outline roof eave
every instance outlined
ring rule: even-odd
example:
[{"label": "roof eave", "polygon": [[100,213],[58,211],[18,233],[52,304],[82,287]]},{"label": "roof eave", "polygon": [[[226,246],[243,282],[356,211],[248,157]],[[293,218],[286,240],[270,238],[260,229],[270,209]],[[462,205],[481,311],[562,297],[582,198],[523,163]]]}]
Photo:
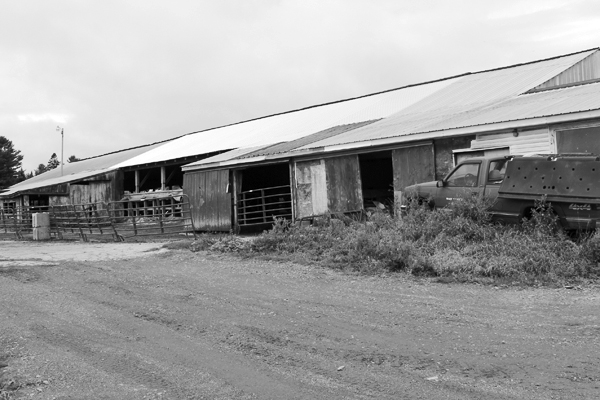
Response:
[{"label": "roof eave", "polygon": [[501,122],[457,128],[427,132],[414,133],[406,135],[366,141],[349,143],[329,146],[324,147],[322,151],[327,152],[333,152],[388,144],[409,142],[427,139],[433,139],[442,137],[461,136],[473,134],[488,133],[505,130],[557,124],[568,122],[574,122],[596,118],[600,118],[600,110],[590,110],[582,112],[565,114]]}]

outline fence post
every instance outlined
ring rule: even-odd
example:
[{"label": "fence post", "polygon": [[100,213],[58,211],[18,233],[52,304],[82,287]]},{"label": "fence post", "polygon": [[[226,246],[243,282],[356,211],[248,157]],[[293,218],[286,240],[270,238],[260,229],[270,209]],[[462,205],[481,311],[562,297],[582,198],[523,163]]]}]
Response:
[{"label": "fence post", "polygon": [[[17,238],[22,239],[22,234],[21,236],[19,225],[17,216],[15,215],[14,221],[15,233],[17,237]],[[21,218],[24,211],[25,210],[21,210]]]},{"label": "fence post", "polygon": [[[56,228],[57,236],[61,241],[63,238],[61,227],[62,221],[61,217],[57,217],[57,215],[55,210],[56,206],[53,206],[50,208],[51,212],[51,217],[54,222]],[[61,207],[62,206],[57,206],[57,207]]]},{"label": "fence post", "polygon": [[5,233],[9,232],[7,230],[6,223],[5,214],[3,209],[0,209],[0,215],[2,222],[2,224],[4,228]]},{"label": "fence post", "polygon": [[[115,203],[102,203],[104,204],[107,211],[107,214],[109,221],[114,233],[113,235],[116,242],[120,241],[124,241],[123,236],[119,235],[114,223],[113,218],[116,218],[116,211],[113,206],[112,214],[111,211],[110,206],[114,204]],[[133,217],[134,219],[135,221],[135,217]]]},{"label": "fence post", "polygon": [[76,225],[77,223],[77,228],[79,229],[80,233],[80,235],[83,241],[87,242],[87,237],[83,232],[83,228],[82,230],[81,224],[79,220],[79,215],[76,208],[76,205],[73,205],[73,209],[75,220]]},{"label": "fence post", "polygon": [[134,232],[134,236],[137,236],[137,223],[136,221],[138,213],[138,208],[136,204],[136,211],[132,217],[132,223]]}]

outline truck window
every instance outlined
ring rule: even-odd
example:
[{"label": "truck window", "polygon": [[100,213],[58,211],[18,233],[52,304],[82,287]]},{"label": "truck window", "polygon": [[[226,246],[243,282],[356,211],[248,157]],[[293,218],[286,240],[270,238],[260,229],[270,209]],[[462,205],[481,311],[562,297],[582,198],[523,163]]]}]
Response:
[{"label": "truck window", "polygon": [[453,187],[473,187],[477,186],[480,164],[472,163],[467,163],[460,166],[450,175],[446,181],[446,186]]},{"label": "truck window", "polygon": [[496,160],[490,162],[490,167],[488,173],[488,182],[492,184],[501,184],[505,176],[505,173],[508,160],[504,159],[502,160]]}]

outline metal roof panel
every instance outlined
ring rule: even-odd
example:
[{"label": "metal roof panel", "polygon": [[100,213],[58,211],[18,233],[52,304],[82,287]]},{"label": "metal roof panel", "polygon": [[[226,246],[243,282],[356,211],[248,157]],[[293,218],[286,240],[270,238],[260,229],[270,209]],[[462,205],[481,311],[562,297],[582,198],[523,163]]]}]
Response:
[{"label": "metal roof panel", "polygon": [[454,119],[466,113],[474,113],[505,101],[526,92],[568,68],[597,50],[588,51],[558,58],[507,68],[463,76],[456,79],[450,84],[406,108],[376,123],[299,148],[304,150],[321,147],[334,146],[350,143],[381,139],[429,131],[433,130],[432,126],[443,127],[445,121]]},{"label": "metal roof panel", "polygon": [[151,151],[121,163],[116,167],[123,167],[162,161],[194,155],[203,154],[229,149],[268,145],[295,140],[326,129],[336,126],[383,118],[410,106],[454,82],[458,77],[445,80],[407,87],[376,94],[313,107],[204,131],[184,136],[163,144]]}]

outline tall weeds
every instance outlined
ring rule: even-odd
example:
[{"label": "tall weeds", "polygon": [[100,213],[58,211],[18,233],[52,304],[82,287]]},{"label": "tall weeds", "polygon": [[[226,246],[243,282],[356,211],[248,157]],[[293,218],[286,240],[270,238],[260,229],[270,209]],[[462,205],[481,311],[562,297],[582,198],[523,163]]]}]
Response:
[{"label": "tall weeds", "polygon": [[406,271],[416,275],[447,277],[459,280],[534,282],[558,282],[598,278],[600,274],[600,236],[594,234],[574,242],[556,229],[556,219],[550,207],[545,205],[536,210],[532,220],[519,226],[501,226],[492,224],[486,210],[490,204],[485,200],[471,198],[455,202],[447,209],[430,211],[429,207],[413,203],[407,215],[401,218],[375,212],[365,222],[343,217],[323,216],[311,225],[293,224],[283,220],[276,221],[273,228],[249,242],[242,250],[246,253],[286,256],[334,268],[370,273]]}]

